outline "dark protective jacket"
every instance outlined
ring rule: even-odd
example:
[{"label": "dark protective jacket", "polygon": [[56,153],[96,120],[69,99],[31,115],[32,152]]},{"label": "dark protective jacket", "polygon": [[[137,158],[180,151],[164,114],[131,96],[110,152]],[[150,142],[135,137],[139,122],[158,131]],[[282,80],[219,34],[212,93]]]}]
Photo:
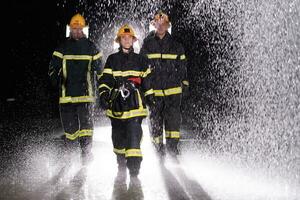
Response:
[{"label": "dark protective jacket", "polygon": [[[134,54],[133,49],[128,53],[124,53],[121,49],[119,52],[112,54],[108,57],[104,67],[103,72],[99,81],[99,94],[100,98],[103,93],[108,92],[110,93],[110,100],[109,98],[110,105],[106,113],[108,117],[119,119],[128,119],[136,117],[145,117],[148,113],[146,107],[145,101],[145,97],[149,95],[153,95],[153,90],[151,87],[149,76],[150,76],[151,71],[145,57],[135,53]],[[136,82],[135,80],[141,80]]]},{"label": "dark protective jacket", "polygon": [[59,87],[59,91],[60,95],[59,102],[60,104],[69,103],[78,103],[95,102],[96,97],[95,94],[95,87],[97,84],[97,75],[100,76],[101,72],[101,59],[102,55],[97,49],[93,42],[88,39],[84,37],[78,40],[76,40],[69,38],[54,51],[52,58],[49,65],[49,71],[48,73],[52,82],[56,83]]},{"label": "dark protective jacket", "polygon": [[186,58],[183,46],[179,43],[174,40],[171,35],[167,32],[163,39],[156,36],[154,32],[150,32],[150,34],[144,39],[140,54],[147,56],[150,61],[152,72],[152,84],[155,96],[166,96],[178,94],[182,93],[182,84],[188,85],[186,65]]}]

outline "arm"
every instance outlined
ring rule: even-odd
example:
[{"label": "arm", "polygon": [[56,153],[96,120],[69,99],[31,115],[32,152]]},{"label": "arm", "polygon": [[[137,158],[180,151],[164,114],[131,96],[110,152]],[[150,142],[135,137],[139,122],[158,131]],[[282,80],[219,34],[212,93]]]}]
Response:
[{"label": "arm", "polygon": [[57,87],[59,83],[59,78],[61,73],[62,67],[63,53],[62,48],[58,48],[53,52],[52,57],[49,64],[48,75],[50,79],[51,83],[53,87]]}]

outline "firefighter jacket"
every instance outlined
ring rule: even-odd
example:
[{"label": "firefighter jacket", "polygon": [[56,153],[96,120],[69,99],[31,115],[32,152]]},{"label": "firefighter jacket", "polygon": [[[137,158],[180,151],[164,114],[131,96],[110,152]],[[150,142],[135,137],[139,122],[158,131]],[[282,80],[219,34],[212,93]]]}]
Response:
[{"label": "firefighter jacket", "polygon": [[153,89],[151,88],[150,79],[149,79],[151,71],[149,66],[145,57],[138,54],[134,53],[132,48],[129,53],[124,53],[121,49],[119,52],[112,54],[108,57],[103,70],[99,83],[99,94],[100,98],[103,93],[109,92],[110,96],[109,101],[109,107],[106,112],[107,116],[111,118],[120,119],[128,119],[136,117],[145,117],[148,113],[146,107],[145,101],[145,97],[149,95],[153,95]]},{"label": "firefighter jacket", "polygon": [[166,34],[162,39],[156,36],[154,32],[150,32],[150,34],[144,39],[142,47],[140,53],[148,58],[150,61],[152,72],[152,84],[155,96],[166,96],[178,94],[182,94],[182,84],[188,85],[187,75],[186,68],[186,58],[183,46],[180,43],[176,42],[168,32]]},{"label": "firefighter jacket", "polygon": [[97,49],[95,45],[88,39],[86,37],[76,40],[69,38],[53,52],[52,58],[49,65],[49,71],[48,73],[52,82],[57,82],[59,89],[60,96],[59,101],[60,104],[69,103],[78,103],[95,102],[96,97],[95,94],[95,87],[97,84],[97,73],[99,77],[101,73],[101,53]]}]

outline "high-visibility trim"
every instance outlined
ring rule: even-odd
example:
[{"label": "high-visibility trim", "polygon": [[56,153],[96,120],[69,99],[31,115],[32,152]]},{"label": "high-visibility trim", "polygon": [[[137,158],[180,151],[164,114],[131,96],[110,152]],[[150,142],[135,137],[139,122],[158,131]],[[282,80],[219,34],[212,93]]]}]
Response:
[{"label": "high-visibility trim", "polygon": [[150,59],[158,59],[162,57],[163,56],[159,53],[155,53],[151,54],[147,54],[147,57]]},{"label": "high-visibility trim", "polygon": [[148,111],[143,106],[141,97],[139,91],[137,91],[139,104],[139,107],[140,108],[127,111],[121,112],[114,112],[117,117],[113,115],[113,113],[111,109],[109,109],[106,111],[106,115],[109,117],[119,119],[126,119],[135,117],[146,116],[148,115]]},{"label": "high-visibility trim", "polygon": [[87,77],[88,92],[88,96],[94,96],[93,91],[94,93],[93,89],[91,75],[91,65],[92,63],[90,59],[88,66]]},{"label": "high-visibility trim", "polygon": [[109,89],[110,90],[114,89],[110,87],[106,84],[101,84],[98,88],[98,89],[103,88],[103,87]]},{"label": "high-visibility trim", "polygon": [[144,93],[144,96],[148,96],[149,95],[154,94],[154,90],[152,89],[148,90]]},{"label": "high-visibility trim", "polygon": [[162,54],[162,59],[174,59],[172,60],[177,59],[177,56],[179,55],[175,54]]},{"label": "high-visibility trim", "polygon": [[155,53],[151,54],[147,54],[147,57],[150,59],[169,59],[173,60],[177,59],[178,55],[176,54],[166,54]]},{"label": "high-visibility trim", "polygon": [[98,75],[100,74],[97,75],[97,80],[98,80],[104,75],[102,74]]},{"label": "high-visibility trim", "polygon": [[60,104],[67,103],[78,103],[91,102],[95,102],[95,97],[91,96],[84,96],[72,97],[68,96],[66,97],[61,97],[59,98],[59,102]]},{"label": "high-visibility trim", "polygon": [[141,149],[127,149],[125,152],[125,157],[142,157],[142,154]]},{"label": "high-visibility trim", "polygon": [[124,77],[131,76],[142,76],[144,72],[143,71],[139,71],[129,70],[127,71],[112,71],[113,76],[117,77],[118,76]]},{"label": "high-visibility trim", "polygon": [[112,69],[110,68],[106,68],[102,71],[104,72],[102,73],[113,74]]},{"label": "high-visibility trim", "polygon": [[53,55],[58,57],[62,59],[63,59],[63,54],[57,51],[55,51],[54,50]]},{"label": "high-visibility trim", "polygon": [[87,55],[64,55],[63,58],[67,60],[92,60],[93,58],[93,56]]},{"label": "high-visibility trim", "polygon": [[151,137],[151,141],[155,144],[159,144],[163,143],[163,136],[161,135],[162,136],[155,137]]},{"label": "high-visibility trim", "polygon": [[125,154],[125,147],[124,149],[120,149],[114,148],[113,151],[114,153],[119,154]]},{"label": "high-visibility trim", "polygon": [[71,140],[75,140],[78,136],[78,131],[74,132],[76,133],[71,134],[66,132],[64,133],[67,139]]},{"label": "high-visibility trim", "polygon": [[101,58],[102,57],[102,53],[98,52],[100,53],[97,53],[97,54],[93,56],[93,60],[96,60]]},{"label": "high-visibility trim", "polygon": [[176,88],[171,88],[163,90],[152,90],[154,91],[154,95],[157,96],[168,96],[177,94],[181,94],[182,92],[182,88],[180,87],[174,87]]},{"label": "high-visibility trim", "polygon": [[65,84],[67,76],[67,72],[66,59],[63,59],[63,67],[62,65],[63,70],[62,68],[63,74],[62,89],[62,97],[65,97],[66,95],[66,89]]},{"label": "high-visibility trim", "polygon": [[151,69],[149,67],[142,75],[143,78],[147,77],[151,72]]},{"label": "high-visibility trim", "polygon": [[185,81],[182,81],[183,84],[187,86],[189,86],[189,81],[183,80]]},{"label": "high-visibility trim", "polygon": [[180,57],[180,60],[185,60],[186,59],[186,55],[184,54],[183,53]]},{"label": "high-visibility trim", "polygon": [[93,135],[93,129],[81,129],[83,130],[79,130],[78,133],[78,137],[82,137],[91,136]]},{"label": "high-visibility trim", "polygon": [[180,138],[180,132],[178,131],[165,131],[165,137],[168,138]]}]

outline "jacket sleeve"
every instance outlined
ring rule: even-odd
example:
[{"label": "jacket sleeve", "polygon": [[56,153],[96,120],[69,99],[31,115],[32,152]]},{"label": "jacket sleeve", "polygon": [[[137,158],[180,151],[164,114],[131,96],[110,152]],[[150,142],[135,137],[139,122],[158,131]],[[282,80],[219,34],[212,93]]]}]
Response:
[{"label": "jacket sleeve", "polygon": [[178,54],[178,59],[177,59],[179,63],[179,71],[181,79],[182,84],[186,86],[190,85],[189,84],[188,78],[187,75],[187,60],[184,49],[182,45],[180,45],[178,49],[179,49]]},{"label": "jacket sleeve", "polygon": [[52,57],[49,64],[48,75],[50,79],[52,86],[57,87],[59,83],[59,79],[62,69],[63,53],[63,49],[64,48],[60,47],[56,49],[55,50],[52,55]]},{"label": "jacket sleeve", "polygon": [[142,80],[141,87],[142,91],[144,94],[144,96],[153,95],[154,95],[154,92],[152,87],[151,78],[151,68],[148,59],[142,56],[141,58],[141,62],[142,62],[141,66],[143,66]]},{"label": "jacket sleeve", "polygon": [[99,88],[98,86],[99,96],[100,96],[105,92],[109,92],[114,88],[115,80],[113,76],[112,69],[112,65],[111,67],[112,61],[112,59],[110,55],[109,57],[108,57],[101,74],[99,77]]},{"label": "jacket sleeve", "polygon": [[92,69],[95,73],[97,78],[96,84],[97,82],[97,87],[99,87],[99,83],[102,72],[101,70],[102,68],[102,53],[97,49],[95,45],[93,45],[93,52],[92,65]]},{"label": "jacket sleeve", "polygon": [[146,39],[144,39],[142,46],[140,50],[139,54],[147,58],[148,58],[147,55],[149,52],[147,48],[146,41]]}]

